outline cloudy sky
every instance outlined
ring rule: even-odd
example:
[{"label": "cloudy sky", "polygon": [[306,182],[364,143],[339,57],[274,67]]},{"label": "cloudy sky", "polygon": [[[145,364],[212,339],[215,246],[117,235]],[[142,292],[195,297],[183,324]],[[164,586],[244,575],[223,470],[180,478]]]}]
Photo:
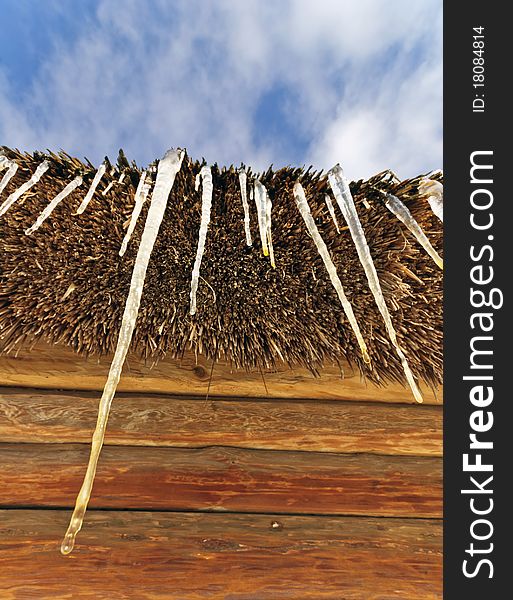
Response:
[{"label": "cloudy sky", "polygon": [[0,144],[27,150],[60,148],[98,164],[106,154],[115,159],[119,148],[143,166],[172,146],[186,147],[191,156],[222,164],[243,163],[256,167],[311,164],[326,169],[339,161],[351,178],[360,178],[390,167],[404,178],[442,166],[442,0],[0,0]]}]

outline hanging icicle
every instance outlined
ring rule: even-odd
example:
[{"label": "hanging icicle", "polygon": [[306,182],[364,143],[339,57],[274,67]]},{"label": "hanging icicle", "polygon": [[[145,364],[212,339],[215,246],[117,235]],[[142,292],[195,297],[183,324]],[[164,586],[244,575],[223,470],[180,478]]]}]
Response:
[{"label": "hanging icicle", "polygon": [[244,213],[244,225],[246,238],[246,242],[247,246],[252,246],[252,238],[250,228],[250,218],[248,201],[247,196],[247,176],[245,171],[242,167],[238,172],[241,195]]},{"label": "hanging icicle", "polygon": [[69,526],[61,546],[61,553],[69,554],[73,549],[76,536],[81,528],[89,500],[99,457],[103,442],[111,404],[120,378],[122,369],[131,341],[137,317],[145,280],[146,271],[164,214],[172,187],[183,160],[184,150],[168,150],[160,162],[150,205],[131,278],[130,288],[126,302],[117,344],[115,352],[100,402],[96,427],[93,436],[90,456],[85,477],[76,502]]},{"label": "hanging icicle", "polygon": [[421,181],[419,188],[419,193],[424,196],[426,196],[432,211],[439,219],[439,220],[443,222],[443,185],[438,181],[426,178]]},{"label": "hanging icicle", "polygon": [[6,157],[2,155],[0,158],[0,171],[7,168],[6,172],[3,176],[0,182],[0,195],[2,194],[7,185],[11,179],[15,174],[18,168],[18,166],[15,162],[10,160]]},{"label": "hanging icicle", "polygon": [[257,209],[259,232],[264,256],[270,256],[271,264],[275,269],[274,254],[272,243],[272,228],[271,219],[272,203],[265,187],[259,180],[255,180],[254,185],[254,198]]},{"label": "hanging icicle", "polygon": [[267,243],[267,223],[266,210],[267,206],[266,197],[266,190],[262,183],[258,180],[255,180],[253,190],[254,188],[254,198],[257,210],[259,232],[264,256],[268,256],[269,254]]},{"label": "hanging icicle", "polygon": [[272,214],[272,202],[266,190],[265,194],[266,202],[266,236],[268,247],[270,260],[272,268],[276,268],[274,256],[274,252],[272,240],[272,220],[271,222]]},{"label": "hanging icicle", "polygon": [[81,204],[78,209],[76,214],[82,214],[85,210],[92,199],[98,185],[106,170],[106,164],[102,163],[98,169],[88,190]]},{"label": "hanging icicle", "polygon": [[119,252],[119,256],[123,256],[126,251],[127,247],[137,223],[141,211],[150,190],[150,184],[145,183],[147,171],[143,171],[140,178],[134,197],[134,206],[127,231],[122,242]]},{"label": "hanging icicle", "polygon": [[85,210],[93,197],[97,187],[106,171],[106,163],[102,163],[98,169],[88,190],[81,204],[78,209],[76,214],[82,214]]},{"label": "hanging icicle", "polygon": [[357,339],[364,362],[370,364],[370,359],[367,348],[351,305],[345,294],[342,284],[328,250],[327,246],[321,236],[310,210],[302,185],[298,182],[296,182],[293,190],[296,203],[308,230],[314,242],[323,261],[333,286],[336,291],[347,318]]},{"label": "hanging icicle", "polygon": [[325,197],[325,202],[327,206],[329,212],[337,231],[337,233],[340,233],[340,231],[338,223],[333,205],[331,200],[328,194],[326,194]]},{"label": "hanging icicle", "polygon": [[51,201],[40,214],[34,224],[24,232],[26,235],[30,235],[38,229],[42,224],[51,214],[57,205],[78,187],[82,184],[82,177],[78,176],[71,182],[57,195]]},{"label": "hanging icicle", "polygon": [[208,227],[210,221],[212,200],[213,190],[213,186],[211,170],[209,166],[203,166],[196,181],[202,180],[202,208],[199,235],[197,251],[191,279],[190,302],[190,314],[193,315],[196,313],[196,296],[199,283],[200,269],[205,246]]},{"label": "hanging icicle", "polygon": [[443,267],[443,260],[434,248],[418,223],[414,218],[407,207],[395,196],[391,194],[386,194],[385,206],[407,227],[441,270]]},{"label": "hanging icicle", "polygon": [[379,280],[356,209],[349,187],[348,182],[341,168],[338,164],[327,173],[331,187],[341,211],[347,223],[361,263],[365,271],[372,294],[384,321],[387,332],[401,362],[406,379],[417,402],[423,402],[422,396],[414,378],[404,353],[397,340],[397,336],[382,292]]},{"label": "hanging icicle", "polygon": [[49,168],[49,162],[45,159],[36,169],[36,170],[32,175],[29,180],[24,183],[8,197],[0,207],[0,217],[25,193],[34,185],[39,181],[42,176]]}]

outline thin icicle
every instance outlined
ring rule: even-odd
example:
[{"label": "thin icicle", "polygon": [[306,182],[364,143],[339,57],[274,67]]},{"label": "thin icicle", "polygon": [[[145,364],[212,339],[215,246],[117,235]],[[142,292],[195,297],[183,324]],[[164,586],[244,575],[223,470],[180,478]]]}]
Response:
[{"label": "thin icicle", "polygon": [[254,185],[254,197],[257,208],[259,230],[262,246],[264,256],[269,256],[273,268],[275,268],[274,252],[272,242],[272,222],[271,218],[272,208],[272,202],[264,185],[259,180],[255,180]]},{"label": "thin icicle", "polygon": [[432,211],[439,219],[439,220],[443,222],[443,185],[437,181],[426,178],[421,181],[419,188],[419,193],[424,196],[426,196]]},{"label": "thin icicle", "polygon": [[266,236],[268,247],[271,265],[274,269],[276,267],[275,263],[273,246],[272,241],[272,202],[266,190],[265,194],[266,202]]},{"label": "thin icicle", "polygon": [[267,242],[267,215],[266,217],[267,203],[266,197],[267,195],[266,190],[262,183],[258,180],[255,180],[254,185],[254,198],[257,209],[259,232],[264,256],[268,256],[269,252]]},{"label": "thin icicle", "polygon": [[338,164],[328,172],[329,182],[341,211],[347,223],[361,263],[364,268],[372,294],[385,323],[385,327],[399,357],[408,383],[417,402],[423,402],[422,396],[414,378],[404,353],[397,340],[397,336],[382,292],[379,280],[354,203],[347,180],[341,168]]},{"label": "thin icicle", "polygon": [[92,199],[96,189],[101,179],[105,173],[106,169],[106,164],[102,163],[98,169],[94,177],[90,187],[85,196],[81,204],[78,209],[76,214],[82,214],[85,210]]},{"label": "thin icicle", "polygon": [[340,231],[338,223],[333,205],[331,200],[328,194],[326,194],[325,197],[325,202],[327,206],[329,212],[337,231],[337,233],[340,233]]},{"label": "thin icicle", "polygon": [[24,232],[26,235],[30,235],[38,229],[42,224],[51,214],[57,205],[78,187],[82,184],[82,177],[78,176],[71,182],[57,195],[51,201],[40,214],[34,224]]},{"label": "thin icicle", "polygon": [[386,194],[386,198],[385,205],[411,232],[441,270],[443,267],[443,260],[433,247],[422,229],[403,202],[402,202],[395,196],[391,194]]},{"label": "thin icicle", "polygon": [[49,163],[45,159],[36,169],[36,170],[30,178],[29,180],[24,183],[8,197],[0,207],[0,217],[25,193],[34,185],[39,181],[41,177],[49,168]]},{"label": "thin icicle", "polygon": [[3,176],[0,182],[0,195],[1,195],[9,182],[15,174],[18,168],[18,166],[15,162],[8,159],[4,156],[0,156],[0,171],[7,167],[6,173]]},{"label": "thin icicle", "polygon": [[145,183],[147,171],[143,171],[140,178],[134,197],[134,206],[128,228],[119,251],[119,256],[123,256],[126,251],[127,247],[137,223],[138,218],[150,190],[150,184]]},{"label": "thin icicle", "polygon": [[76,535],[80,531],[89,500],[99,457],[104,438],[110,408],[121,374],[123,364],[130,345],[137,317],[145,280],[146,272],[155,241],[162,221],[172,186],[183,161],[184,151],[178,149],[168,151],[159,163],[156,181],[133,271],[116,348],[99,406],[97,423],[93,436],[90,456],[85,477],[77,498],[71,521],[61,546],[61,553],[68,554],[72,551]]},{"label": "thin icicle", "polygon": [[367,347],[362,335],[351,305],[345,294],[342,284],[328,250],[327,246],[321,236],[310,210],[302,185],[297,181],[294,186],[294,197],[299,210],[305,222],[307,228],[314,242],[323,261],[333,286],[336,291],[345,313],[356,337],[365,363],[370,363]]},{"label": "thin icicle", "polygon": [[252,246],[252,238],[250,228],[250,221],[249,206],[247,196],[247,176],[245,170],[241,168],[238,173],[239,175],[239,181],[242,201],[244,213],[244,225],[246,238],[246,242],[247,246]]},{"label": "thin icicle", "polygon": [[114,184],[114,181],[111,181],[103,191],[102,194],[104,196],[108,195],[107,194],[112,188]]},{"label": "thin icicle", "polygon": [[202,181],[202,208],[199,235],[197,251],[191,279],[190,302],[190,314],[193,315],[196,313],[196,296],[199,283],[200,269],[205,246],[208,227],[210,220],[213,190],[213,186],[211,170],[209,166],[203,166],[198,176]]}]

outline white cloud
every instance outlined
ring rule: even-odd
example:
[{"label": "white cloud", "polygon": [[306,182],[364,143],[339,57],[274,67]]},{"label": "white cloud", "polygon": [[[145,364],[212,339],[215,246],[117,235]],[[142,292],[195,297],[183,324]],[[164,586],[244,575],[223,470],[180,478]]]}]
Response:
[{"label": "white cloud", "polygon": [[28,149],[61,148],[99,163],[105,154],[115,156],[120,145],[141,163],[149,162],[171,145],[186,146],[191,155],[226,164],[244,162],[263,169],[270,161],[279,166],[291,160],[281,155],[283,145],[279,139],[262,147],[255,143],[254,118],[260,98],[277,84],[291,91],[294,101],[288,103],[287,124],[311,141],[301,160],[326,168],[339,160],[353,178],[389,167],[406,176],[441,165],[441,0],[406,1],[364,0],[304,0],[272,2],[220,0],[158,1],[128,0],[121,6],[114,0],[99,0],[95,19],[85,23],[74,40],[55,38],[55,46],[34,74],[31,89],[15,102],[7,82],[0,81],[0,140],[5,144]]}]

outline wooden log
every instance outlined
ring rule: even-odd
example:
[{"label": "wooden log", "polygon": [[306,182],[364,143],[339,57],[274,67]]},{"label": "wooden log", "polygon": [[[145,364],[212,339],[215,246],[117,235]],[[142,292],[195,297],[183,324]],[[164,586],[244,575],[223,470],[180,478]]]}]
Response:
[{"label": "wooden log", "polygon": [[102,512],[90,511],[74,552],[65,558],[57,550],[69,515],[66,511],[4,510],[0,512],[0,585],[3,600],[39,598],[95,600],[105,598],[117,600],[132,598],[143,600],[191,600],[235,598],[239,600],[321,599],[346,600],[433,600],[442,598],[442,527],[439,521],[421,520],[244,515]]},{"label": "wooden log", "polygon": [[[106,444],[129,445],[192,447],[216,445],[261,449],[297,450],[430,456],[442,456],[442,407],[319,401],[311,402],[282,400],[262,401],[218,399],[207,402],[201,399],[121,393],[115,397],[107,431]],[[0,442],[90,442],[96,419],[99,394],[88,392],[81,393],[2,388],[0,392]]]},{"label": "wooden log", "polygon": [[[399,384],[390,384],[380,387],[361,379],[360,374],[347,364],[342,364],[343,378],[340,367],[326,367],[319,378],[304,369],[291,369],[286,365],[282,365],[273,372],[250,372],[232,369],[230,365],[222,362],[216,363],[210,379],[211,363],[202,358],[187,354],[180,360],[165,359],[152,367],[133,355],[129,356],[117,391],[194,395],[205,397],[208,389],[213,396],[296,398],[415,403],[410,390]],[[0,385],[7,386],[77,390],[102,390],[106,380],[111,358],[107,357],[85,359],[66,347],[38,344],[32,351],[24,350],[17,355],[5,355],[0,357]],[[439,389],[436,394],[425,385],[421,386],[425,404],[441,404],[443,391]]]},{"label": "wooden log", "polygon": [[[442,513],[442,460],[430,458],[252,450],[217,447],[194,449],[107,446],[103,449],[90,507],[164,510],[202,510],[252,512],[278,512],[286,514],[319,514],[409,517],[440,517]],[[55,444],[0,444],[0,506],[36,506],[58,507],[71,506],[82,481],[89,449],[87,445]]]}]

